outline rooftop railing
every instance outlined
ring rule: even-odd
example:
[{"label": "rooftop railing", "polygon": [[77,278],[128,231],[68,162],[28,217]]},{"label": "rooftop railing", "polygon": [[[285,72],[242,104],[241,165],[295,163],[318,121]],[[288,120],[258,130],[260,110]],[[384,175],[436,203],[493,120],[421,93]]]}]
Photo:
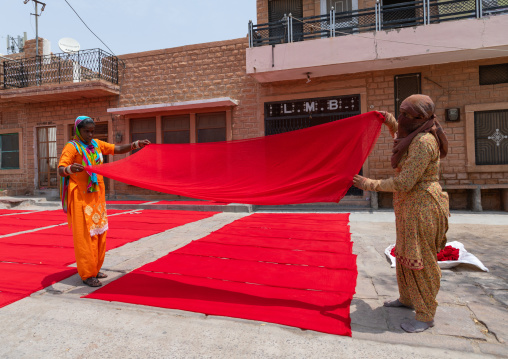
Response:
[{"label": "rooftop railing", "polygon": [[481,18],[485,16],[500,14],[508,14],[508,0],[461,0],[457,1],[437,0],[418,0],[390,5],[383,5],[378,2],[375,7],[343,12],[336,12],[333,8],[328,14],[306,17],[300,19],[286,14],[281,20],[263,24],[254,24],[249,21],[249,46],[254,47],[309,40],[319,38],[333,37],[365,32],[386,30],[405,27],[420,26],[449,21],[471,18]]},{"label": "rooftop railing", "polygon": [[118,84],[118,58],[101,49],[92,49],[68,53],[60,53],[17,60],[7,60],[3,61],[3,86],[5,89],[14,88],[21,88],[56,83],[80,82],[91,80],[102,79],[114,84]]}]

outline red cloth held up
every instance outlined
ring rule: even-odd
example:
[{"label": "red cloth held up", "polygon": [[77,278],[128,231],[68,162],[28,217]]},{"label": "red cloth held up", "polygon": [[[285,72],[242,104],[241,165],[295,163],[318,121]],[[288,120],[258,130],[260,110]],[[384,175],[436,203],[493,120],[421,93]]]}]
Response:
[{"label": "red cloth held up", "polygon": [[195,144],[150,145],[133,155],[112,163],[86,168],[86,170],[132,185],[152,190],[189,197],[231,203],[242,203],[262,205],[274,205],[340,201],[352,184],[353,176],[359,172],[379,135],[384,118],[378,111],[364,114],[296,131],[246,140]]}]

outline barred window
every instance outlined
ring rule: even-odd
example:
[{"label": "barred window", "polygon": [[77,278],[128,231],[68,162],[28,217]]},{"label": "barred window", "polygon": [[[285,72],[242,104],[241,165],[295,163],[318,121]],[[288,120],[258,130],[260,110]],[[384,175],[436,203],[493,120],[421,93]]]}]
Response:
[{"label": "barred window", "polygon": [[495,84],[508,83],[508,63],[500,64],[484,66],[479,66],[479,79],[480,85],[491,85]]},{"label": "barred window", "polygon": [[508,164],[508,110],[496,110],[494,111],[483,111],[474,113],[475,150],[475,161],[476,165],[503,165]]}]

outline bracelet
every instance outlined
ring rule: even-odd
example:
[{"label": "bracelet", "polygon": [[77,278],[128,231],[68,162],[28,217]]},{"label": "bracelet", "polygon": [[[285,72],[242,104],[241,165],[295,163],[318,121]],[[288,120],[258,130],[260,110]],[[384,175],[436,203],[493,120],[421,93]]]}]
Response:
[{"label": "bracelet", "polygon": [[64,169],[64,172],[69,175],[73,174],[72,170],[71,169],[71,165],[70,165],[68,166]]},{"label": "bracelet", "polygon": [[131,150],[140,148],[139,141],[139,140],[135,141],[131,144]]}]

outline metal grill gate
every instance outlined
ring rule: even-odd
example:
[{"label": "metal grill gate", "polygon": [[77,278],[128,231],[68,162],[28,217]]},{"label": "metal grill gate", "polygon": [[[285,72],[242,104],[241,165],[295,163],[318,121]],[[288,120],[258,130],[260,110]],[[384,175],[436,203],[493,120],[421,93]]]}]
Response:
[{"label": "metal grill gate", "polygon": [[[310,127],[342,119],[361,114],[360,99],[360,94],[354,95],[295,100],[279,102],[269,102],[264,104],[265,122],[265,135],[273,135]],[[346,195],[360,196],[363,195],[363,191],[352,186]]]}]

